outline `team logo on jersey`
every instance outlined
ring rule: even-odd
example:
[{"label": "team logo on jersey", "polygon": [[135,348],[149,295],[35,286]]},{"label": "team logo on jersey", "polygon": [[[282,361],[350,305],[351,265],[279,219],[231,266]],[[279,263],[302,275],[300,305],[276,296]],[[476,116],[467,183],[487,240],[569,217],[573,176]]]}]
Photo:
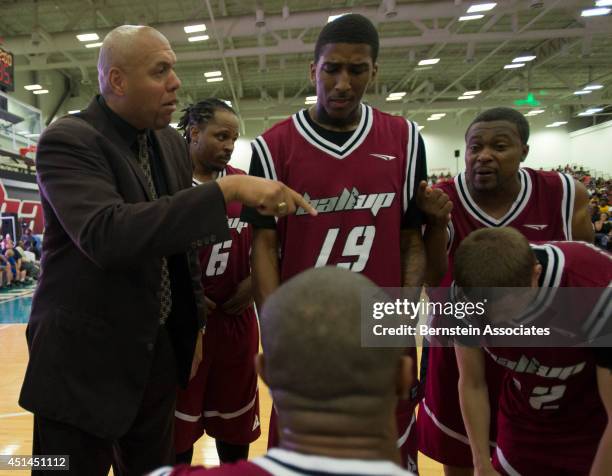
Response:
[{"label": "team logo on jersey", "polygon": [[539,231],[544,230],[549,225],[545,224],[525,224],[522,226]]},{"label": "team logo on jersey", "polygon": [[[304,198],[320,213],[326,213],[355,210],[364,210],[369,209],[373,216],[377,216],[380,210],[391,206],[395,197],[396,193],[385,193],[361,194],[354,186],[350,191],[345,188],[339,196],[328,197],[316,199],[311,198],[308,193],[304,193]],[[301,206],[296,213],[296,215],[304,215],[308,213]]]},{"label": "team logo on jersey", "polygon": [[553,378],[561,380],[566,380],[571,376],[580,373],[585,367],[586,363],[582,362],[568,367],[549,367],[541,364],[536,358],[532,358],[522,355],[518,361],[513,361],[493,354],[489,349],[485,349],[493,359],[497,363],[515,372],[520,373],[532,374],[547,378]]},{"label": "team logo on jersey", "polygon": [[254,424],[253,423],[252,431],[254,431],[260,426],[260,422],[258,417],[259,416],[255,415]]},{"label": "team logo on jersey", "polygon": [[236,229],[239,234],[240,234],[243,229],[248,227],[248,223],[242,222],[239,217],[233,218],[229,218],[228,216],[228,227],[231,229]]},{"label": "team logo on jersey", "polygon": [[396,159],[396,157],[391,155],[379,154],[372,153],[368,155],[378,158],[379,158],[386,161],[390,161]]}]

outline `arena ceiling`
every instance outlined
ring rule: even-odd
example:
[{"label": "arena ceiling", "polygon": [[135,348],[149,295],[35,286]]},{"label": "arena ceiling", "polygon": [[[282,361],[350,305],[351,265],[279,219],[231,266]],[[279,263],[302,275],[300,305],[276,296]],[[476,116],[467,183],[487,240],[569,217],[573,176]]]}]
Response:
[{"label": "arena ceiling", "polygon": [[[273,0],[251,1],[227,0],[0,0],[0,35],[4,40],[3,47],[15,53],[15,71],[29,71],[34,79],[50,70],[57,70],[67,78],[66,87],[72,95],[90,96],[97,88],[96,62],[97,48],[88,48],[76,38],[76,34],[95,33],[101,38],[113,27],[126,23],[152,25],[168,37],[178,57],[177,71],[182,81],[181,101],[187,103],[210,95],[229,99],[245,119],[273,119],[285,116],[303,106],[305,97],[315,94],[307,76],[315,39],[330,15],[352,12],[365,14],[377,24],[381,36],[380,73],[367,98],[369,102],[392,112],[408,114],[421,120],[433,112],[445,112],[456,115],[494,105],[511,105],[523,99],[525,110],[536,109],[529,100],[540,101],[539,109],[561,109],[571,115],[593,106],[612,104],[612,19],[611,14],[595,17],[580,16],[583,10],[594,7],[595,0],[503,0],[477,20],[459,21],[471,6],[488,0],[421,1],[415,0]],[[516,56],[532,53],[537,58],[516,69],[504,69]],[[206,32],[187,34],[183,27],[202,23],[206,24]],[[203,73],[221,70],[223,81],[208,82]],[[581,96],[574,93],[594,83],[604,86]],[[439,57],[439,63],[428,67],[418,66],[419,60]],[[472,99],[459,100],[465,91],[483,91]],[[189,43],[188,37],[207,34],[208,40]],[[388,101],[389,93],[406,93],[400,100]]]}]

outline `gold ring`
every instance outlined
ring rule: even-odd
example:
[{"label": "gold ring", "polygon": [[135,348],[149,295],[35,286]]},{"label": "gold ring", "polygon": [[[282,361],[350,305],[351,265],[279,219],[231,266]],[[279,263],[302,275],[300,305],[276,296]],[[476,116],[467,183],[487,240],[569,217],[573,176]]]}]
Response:
[{"label": "gold ring", "polygon": [[277,204],[276,208],[279,215],[283,215],[287,213],[288,207],[287,203],[283,201]]}]

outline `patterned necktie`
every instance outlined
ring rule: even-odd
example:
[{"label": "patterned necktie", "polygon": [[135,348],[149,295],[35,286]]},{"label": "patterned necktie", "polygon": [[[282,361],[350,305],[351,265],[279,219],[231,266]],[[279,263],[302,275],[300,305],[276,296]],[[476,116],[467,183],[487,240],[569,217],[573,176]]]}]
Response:
[{"label": "patterned necktie", "polygon": [[[161,294],[160,317],[160,323],[165,324],[172,307],[172,301],[170,281],[167,258],[162,256],[161,281]],[[138,161],[145,175],[150,192],[153,199],[157,199],[158,195],[154,185],[149,158],[146,133],[138,134],[138,142],[139,148]]]}]

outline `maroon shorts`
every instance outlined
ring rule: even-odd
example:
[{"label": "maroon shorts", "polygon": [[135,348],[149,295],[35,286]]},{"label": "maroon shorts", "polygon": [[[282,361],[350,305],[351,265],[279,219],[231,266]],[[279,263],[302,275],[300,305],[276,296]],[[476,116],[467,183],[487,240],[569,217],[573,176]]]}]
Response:
[{"label": "maroon shorts", "polygon": [[[461,412],[458,391],[458,382],[459,378],[454,347],[431,346],[429,350],[425,388],[425,396],[420,406],[417,423],[419,451],[441,464],[460,467],[472,467],[472,457],[468,439]],[[497,403],[504,371],[488,357],[485,358],[487,383],[489,388],[489,399],[491,411],[490,438],[491,443],[495,443]]]},{"label": "maroon shorts", "polygon": [[258,389],[254,360],[259,348],[259,333],[257,320],[252,306],[241,316],[232,316],[214,312],[208,317],[206,332],[203,338],[203,360],[196,374],[186,389],[178,389],[175,424],[175,449],[177,453],[185,452],[206,432],[209,436],[227,443],[238,444],[249,444],[258,438],[260,434]]}]

